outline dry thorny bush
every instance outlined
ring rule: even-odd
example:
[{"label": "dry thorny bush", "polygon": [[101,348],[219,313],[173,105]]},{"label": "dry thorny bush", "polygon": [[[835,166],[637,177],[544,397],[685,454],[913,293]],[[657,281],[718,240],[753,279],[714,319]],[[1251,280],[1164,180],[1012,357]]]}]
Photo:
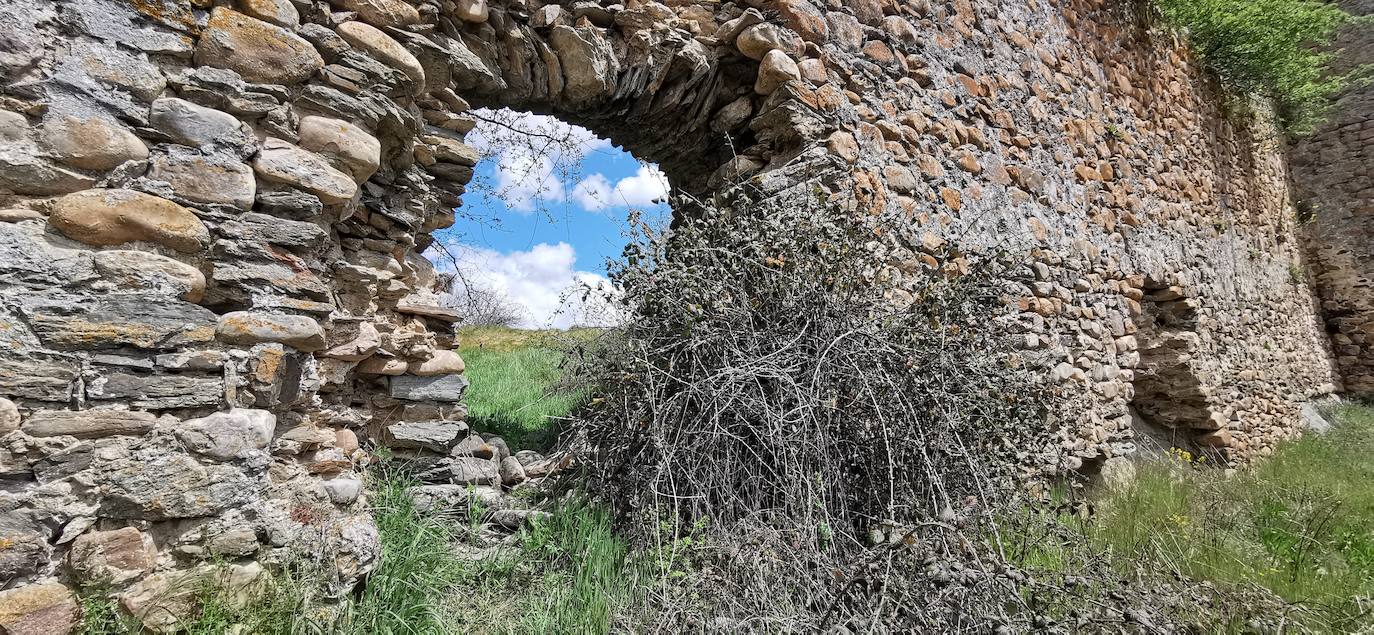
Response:
[{"label": "dry thorny bush", "polygon": [[650,596],[623,618],[626,629],[792,632],[990,631],[1168,629],[1209,596],[1183,585],[1167,599],[1168,583],[1135,593],[1133,582],[1113,579],[1103,564],[1083,560],[1082,581],[1097,567],[1103,580],[1089,586],[1066,574],[1035,576],[1010,564],[1004,540],[1021,531],[998,525],[1023,505],[1021,475],[1050,456],[1047,408],[1033,374],[1021,367],[998,327],[1008,293],[1026,268],[1003,255],[960,258],[966,267],[904,267],[897,281],[911,296],[877,285],[873,233],[817,194],[716,208],[698,202],[665,233],[644,227],[612,271],[630,321],[583,358],[578,371],[596,386],[572,438],[589,445],[591,481],[621,514],[633,539],[652,556]]}]

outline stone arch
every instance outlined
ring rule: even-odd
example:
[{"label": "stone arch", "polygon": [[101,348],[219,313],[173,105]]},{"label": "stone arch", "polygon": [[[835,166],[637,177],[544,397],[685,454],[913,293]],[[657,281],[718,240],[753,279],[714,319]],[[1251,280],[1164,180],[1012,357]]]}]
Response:
[{"label": "stone arch", "polygon": [[1229,422],[1214,412],[1211,386],[1205,384],[1194,360],[1201,348],[1198,326],[1198,302],[1179,287],[1151,278],[1146,278],[1136,339],[1141,360],[1134,375],[1131,405],[1138,434],[1144,444],[1152,442],[1161,447],[1150,447],[1151,452],[1178,448],[1197,454],[1201,450],[1226,447],[1230,432],[1225,428]]},{"label": "stone arch", "polygon": [[[1142,357],[1129,340],[1147,288],[1139,271],[1179,271],[1199,302],[1197,370],[1226,412],[1246,413],[1233,445],[1237,457],[1253,456],[1293,431],[1299,401],[1333,388],[1309,295],[1287,283],[1293,228],[1268,222],[1284,211],[1253,208],[1288,196],[1282,173],[1247,167],[1246,136],[1219,125],[1214,92],[1179,41],[1142,30],[1131,7],[1100,0],[624,1],[576,0],[0,0],[0,405],[0,476],[5,487],[0,523],[19,547],[0,554],[2,570],[37,596],[65,607],[101,547],[125,549],[134,568],[116,572],[135,598],[168,584],[168,567],[198,568],[219,553],[252,570],[252,558],[301,541],[331,550],[339,593],[376,563],[376,537],[361,500],[359,435],[414,452],[450,483],[500,484],[499,462],[447,454],[471,433],[462,421],[463,363],[453,351],[455,314],[436,303],[434,269],[421,255],[432,231],[451,225],[477,157],[463,141],[472,106],[506,106],[556,115],[601,133],[662,165],[679,188],[703,196],[743,177],[763,196],[802,187],[828,189],[840,214],[870,221],[875,275],[900,300],[908,272],[937,267],[957,276],[969,263],[941,247],[1010,252],[1027,270],[1008,284],[1009,323],[1020,332],[1025,364],[1075,406],[1051,432],[1075,458],[1130,453],[1129,386]],[[1268,192],[1238,202],[1236,240],[1280,245],[1245,262],[1245,278],[1215,266],[1218,191]],[[1248,365],[1265,371],[1244,379],[1232,370]]]},{"label": "stone arch", "polygon": [[674,10],[654,2],[632,8],[549,4],[534,10],[495,5],[438,16],[444,32],[406,40],[426,70],[430,101],[419,100],[422,107],[504,107],[552,115],[592,130],[662,166],[678,187],[694,195],[705,195],[722,184],[785,165],[828,131],[812,97],[787,81],[800,79],[796,58],[807,46],[798,36],[766,21],[761,11],[733,7],[716,14],[691,5]]}]

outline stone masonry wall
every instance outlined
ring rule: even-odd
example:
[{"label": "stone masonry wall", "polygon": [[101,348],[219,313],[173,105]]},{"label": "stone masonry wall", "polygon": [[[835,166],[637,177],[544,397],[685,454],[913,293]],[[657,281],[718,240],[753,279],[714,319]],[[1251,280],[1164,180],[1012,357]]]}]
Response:
[{"label": "stone masonry wall", "polygon": [[1061,399],[1045,473],[1093,467],[1135,451],[1138,425],[1242,461],[1297,433],[1299,405],[1337,385],[1311,289],[1303,283],[1285,162],[1269,124],[1224,116],[1214,87],[1176,39],[1154,30],[1140,5],[1102,0],[786,0],[626,2],[506,0],[0,0],[0,589],[0,626],[12,632],[64,632],[75,618],[74,589],[110,586],[127,609],[162,631],[189,608],[165,605],[176,571],[252,579],[266,562],[307,554],[326,565],[332,593],[343,593],[376,563],[378,547],[358,475],[370,443],[391,444],[433,464],[429,473],[454,486],[506,482],[502,452],[474,453],[463,421],[463,363],[453,351],[455,315],[438,304],[433,267],[421,255],[435,230],[450,226],[479,156],[463,142],[474,104],[550,112],[610,137],[663,167],[680,190],[708,197],[743,181],[766,195],[826,189],[847,213],[876,222],[874,279],[897,303],[911,300],[911,272],[930,266],[958,275],[969,263],[944,249],[1009,254],[1031,281],[1008,299],[1023,355]]},{"label": "stone masonry wall", "polygon": [[[1355,86],[1339,97],[1329,119],[1311,136],[1298,141],[1291,150],[1296,194],[1306,220],[1304,236],[1312,258],[1312,269],[1320,294],[1322,306],[1346,388],[1353,393],[1374,394],[1374,174],[1369,166],[1374,165],[1374,86]],[[1355,24],[1339,33],[1333,48],[1341,53],[1333,66],[1338,73],[1374,63],[1374,28]],[[1367,0],[1344,0],[1338,4],[1354,15],[1374,16],[1374,2]]]}]

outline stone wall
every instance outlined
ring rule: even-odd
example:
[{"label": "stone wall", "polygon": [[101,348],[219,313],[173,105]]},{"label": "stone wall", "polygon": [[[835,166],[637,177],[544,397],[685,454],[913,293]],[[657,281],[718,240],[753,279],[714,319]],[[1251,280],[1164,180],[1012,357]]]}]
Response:
[{"label": "stone wall", "polygon": [[[1340,95],[1329,119],[1312,135],[1295,143],[1290,153],[1296,194],[1305,221],[1303,234],[1312,259],[1311,268],[1319,291],[1328,331],[1332,334],[1335,354],[1348,391],[1374,395],[1374,175],[1369,167],[1374,164],[1374,85],[1357,86]],[[1374,64],[1374,29],[1366,25],[1351,25],[1338,34],[1334,49],[1340,53],[1333,67],[1342,74],[1363,65]],[[1369,0],[1344,0],[1337,3],[1354,15],[1374,16],[1374,3]]]},{"label": "stone wall", "polygon": [[1009,302],[1025,363],[1041,370],[1063,406],[1053,424],[1059,452],[1043,470],[1088,469],[1134,451],[1138,426],[1163,427],[1174,443],[1207,445],[1233,461],[1263,455],[1297,430],[1299,404],[1336,386],[1312,291],[1293,272],[1302,269],[1282,152],[1268,123],[1229,118],[1219,110],[1217,91],[1178,41],[1152,30],[1140,8],[1103,0],[627,2],[435,0],[0,0],[0,339],[0,533],[0,605],[32,607],[19,615],[0,608],[0,626],[20,632],[58,632],[75,608],[70,588],[111,583],[126,607],[162,629],[151,601],[179,569],[210,576],[209,559],[229,559],[240,578],[301,550],[322,560],[338,593],[375,564],[378,549],[357,474],[368,455],[358,442],[392,443],[426,457],[451,485],[506,474],[456,451],[465,445],[462,362],[453,351],[455,315],[438,305],[433,267],[419,255],[452,220],[479,156],[463,142],[474,104],[549,112],[608,136],[661,166],[683,191],[708,196],[743,182],[764,195],[827,189],[845,212],[873,222],[874,279],[897,303],[911,299],[910,272],[932,266],[956,275],[969,264],[943,247],[1018,259],[1029,281]]}]

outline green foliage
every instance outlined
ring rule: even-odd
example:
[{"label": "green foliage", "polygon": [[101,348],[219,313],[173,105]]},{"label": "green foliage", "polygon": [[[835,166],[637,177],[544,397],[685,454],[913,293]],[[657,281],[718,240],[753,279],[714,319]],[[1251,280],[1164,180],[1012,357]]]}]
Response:
[{"label": "green foliage", "polygon": [[1347,631],[1368,619],[1364,612],[1374,596],[1374,410],[1345,406],[1336,415],[1342,423],[1326,436],[1310,435],[1283,447],[1276,456],[1227,480],[1214,469],[1164,463],[1141,471],[1133,485],[1099,503],[1099,515],[1083,529],[1093,542],[1114,555],[1114,562],[1127,568],[1162,567],[1193,578],[1232,585],[1260,584],[1289,601],[1309,607],[1314,613],[1308,626],[1324,630]]},{"label": "green foliage", "polygon": [[1332,54],[1315,48],[1330,42],[1337,28],[1355,19],[1334,5],[1322,0],[1155,0],[1167,20],[1186,29],[1190,42],[1206,64],[1232,86],[1242,92],[1272,98],[1277,106],[1281,124],[1293,134],[1308,134],[1323,118],[1333,96],[1356,79],[1354,74],[1333,76],[1328,72]]},{"label": "green foliage", "polygon": [[451,599],[454,632],[495,633],[609,633],[616,610],[625,604],[633,588],[638,568],[629,558],[627,544],[615,534],[609,511],[574,497],[565,502],[546,520],[536,520],[519,533],[514,547],[483,559],[464,562]]},{"label": "green foliage", "polygon": [[141,627],[136,619],[122,612],[115,600],[111,597],[106,589],[91,589],[80,597],[82,620],[79,632],[85,635],[113,635],[138,632]]},{"label": "green foliage", "polygon": [[[307,611],[306,591],[302,580],[277,576],[269,578],[263,586],[233,594],[215,585],[214,581],[206,580],[200,585],[197,603],[200,609],[197,619],[189,623],[184,630],[188,635],[219,635],[238,628],[247,633],[299,634],[331,632],[327,626],[329,615],[312,615]],[[315,621],[310,618],[326,617],[324,621]]]},{"label": "green foliage", "polygon": [[[190,598],[168,597],[168,606],[189,606],[192,614],[179,616],[179,632],[195,635],[219,635],[240,628],[240,632],[286,635],[328,633],[336,632],[332,613],[312,611],[307,599],[313,581],[303,575],[266,574],[247,588],[226,589],[221,577],[213,575],[188,578],[186,584],[191,585]],[[88,635],[107,635],[141,633],[143,629],[138,620],[121,609],[108,589],[94,588],[84,593],[81,598],[82,614],[81,633]],[[178,596],[188,590],[174,584],[167,588],[167,593]]]},{"label": "green foliage", "polygon": [[[514,448],[547,447],[556,437],[556,421],[568,415],[582,400],[582,392],[563,384],[563,346],[558,335],[547,332],[484,328],[463,333],[460,353],[466,364],[466,373],[471,383],[465,398],[469,409],[468,422],[479,431],[499,434]],[[585,331],[569,336],[583,340],[592,332]]]},{"label": "green foliage", "polygon": [[1302,285],[1306,279],[1306,275],[1301,263],[1297,261],[1289,262],[1288,271],[1291,282],[1296,285]]},{"label": "green foliage", "polygon": [[443,518],[419,513],[406,490],[416,484],[398,473],[388,471],[383,467],[373,473],[369,493],[382,547],[382,562],[368,579],[362,595],[351,609],[348,621],[349,631],[361,634],[436,634],[449,632],[442,602],[463,573],[463,565],[451,548],[457,534],[454,524]]}]

